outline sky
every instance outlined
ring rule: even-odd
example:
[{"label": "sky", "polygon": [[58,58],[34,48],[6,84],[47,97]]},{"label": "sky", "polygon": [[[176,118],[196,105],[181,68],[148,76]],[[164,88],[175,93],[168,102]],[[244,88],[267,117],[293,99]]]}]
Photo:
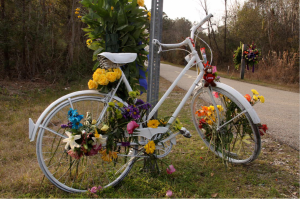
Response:
[{"label": "sky", "polygon": [[[169,18],[174,19],[184,17],[189,20],[193,23],[194,21],[199,22],[205,17],[205,13],[200,4],[200,0],[163,0],[163,11],[167,14]],[[208,7],[208,11],[214,15],[214,20],[219,21],[224,14],[225,12],[225,5],[224,0],[207,0]],[[151,9],[152,0],[144,0],[145,4],[146,5],[148,10]],[[231,4],[235,2],[235,0],[228,0],[228,9]],[[239,2],[243,4],[246,0],[236,0]]]}]

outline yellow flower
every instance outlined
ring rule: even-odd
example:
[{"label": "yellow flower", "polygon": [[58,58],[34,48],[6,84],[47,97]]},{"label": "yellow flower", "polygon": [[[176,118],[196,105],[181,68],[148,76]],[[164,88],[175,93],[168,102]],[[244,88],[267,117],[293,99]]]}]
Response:
[{"label": "yellow flower", "polygon": [[114,7],[112,5],[111,8],[112,12],[114,9]]},{"label": "yellow flower", "polygon": [[78,18],[81,19],[83,17],[79,15],[78,14]]},{"label": "yellow flower", "polygon": [[214,106],[209,106],[210,110],[212,111],[216,110],[214,108]]},{"label": "yellow flower", "polygon": [[256,95],[253,95],[253,100],[255,101],[259,100],[258,99]]},{"label": "yellow flower", "polygon": [[77,11],[75,11],[75,14],[79,14],[79,12]]},{"label": "yellow flower", "polygon": [[262,104],[263,103],[265,102],[265,98],[262,96],[258,96],[258,97]]},{"label": "yellow flower", "polygon": [[110,82],[109,81],[106,76],[105,74],[100,74],[102,75],[99,75],[98,81],[97,79],[98,84],[102,85],[106,85]]},{"label": "yellow flower", "polygon": [[104,125],[101,129],[101,131],[106,131],[110,128],[109,127],[108,125]]},{"label": "yellow flower", "polygon": [[117,77],[117,73],[113,72],[110,72],[106,73],[106,78],[111,82],[115,82]]},{"label": "yellow flower", "polygon": [[89,38],[86,42],[87,45],[91,45],[93,41],[90,39]]},{"label": "yellow flower", "polygon": [[213,121],[211,119],[207,118],[206,119],[206,123],[210,125],[212,125]]},{"label": "yellow flower", "polygon": [[97,122],[94,118],[92,121],[92,125],[95,125]]},{"label": "yellow flower", "polygon": [[144,6],[144,0],[137,0],[138,5],[142,7]]},{"label": "yellow flower", "polygon": [[76,11],[80,11],[80,8],[76,8]]},{"label": "yellow flower", "polygon": [[93,80],[89,80],[88,85],[89,89],[97,89],[98,85],[98,83],[97,82]]},{"label": "yellow flower", "polygon": [[254,89],[251,90],[254,95],[259,95],[259,93]]},{"label": "yellow flower", "polygon": [[153,128],[157,128],[159,124],[159,121],[154,119],[155,120],[150,120],[147,125],[148,127]]},{"label": "yellow flower", "polygon": [[117,79],[121,79],[120,78],[122,75],[122,70],[119,68],[115,69],[112,70],[116,73],[117,73]]},{"label": "yellow flower", "polygon": [[221,105],[217,105],[217,107],[220,112],[223,111],[223,107]]},{"label": "yellow flower", "polygon": [[118,152],[113,152],[115,151],[111,152],[110,151],[110,155],[111,155],[113,159],[117,159],[118,155],[117,156]]},{"label": "yellow flower", "polygon": [[154,153],[155,148],[155,144],[154,141],[152,141],[148,142],[145,146],[144,145],[145,151],[147,154],[151,154]]},{"label": "yellow flower", "polygon": [[97,68],[97,70],[93,73],[96,73],[100,75],[102,74],[106,74],[106,70],[105,69]]}]

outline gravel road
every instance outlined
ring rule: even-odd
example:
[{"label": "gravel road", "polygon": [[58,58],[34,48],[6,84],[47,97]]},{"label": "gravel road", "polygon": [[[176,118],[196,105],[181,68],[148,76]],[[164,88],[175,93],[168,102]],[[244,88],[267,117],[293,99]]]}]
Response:
[{"label": "gravel road", "polygon": [[[262,86],[238,81],[233,80],[224,78],[221,78],[221,82],[226,84],[232,87],[238,91],[243,95],[248,94],[252,95],[251,89],[256,89],[259,93],[265,97],[265,103],[259,103],[254,106],[254,108],[260,118],[262,124],[267,124],[269,129],[267,133],[280,142],[284,142],[293,148],[299,150],[299,93],[289,92]],[[177,67],[165,64],[160,64],[160,76],[166,79],[172,83],[178,75],[182,70],[182,68]],[[177,86],[183,89],[188,90],[188,89],[196,78],[196,72],[189,70],[180,81]]]}]

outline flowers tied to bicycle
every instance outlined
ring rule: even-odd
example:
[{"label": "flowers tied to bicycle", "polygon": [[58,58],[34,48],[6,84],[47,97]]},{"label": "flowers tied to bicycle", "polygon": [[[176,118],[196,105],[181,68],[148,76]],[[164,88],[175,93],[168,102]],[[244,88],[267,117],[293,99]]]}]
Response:
[{"label": "flowers tied to bicycle", "polygon": [[130,142],[137,142],[137,138],[133,136],[127,136],[126,132],[130,135],[132,135],[136,128],[140,126],[136,123],[139,123],[146,113],[146,111],[152,106],[148,103],[144,103],[141,99],[134,100],[137,95],[140,93],[133,91],[129,93],[128,106],[126,106],[120,102],[109,102],[108,105],[105,118],[101,122],[101,124],[97,124],[97,120],[93,119],[91,113],[87,112],[84,120],[84,115],[79,115],[77,111],[71,108],[68,112],[68,124],[62,124],[61,127],[64,128],[68,137],[62,141],[66,143],[65,148],[70,156],[76,159],[80,159],[83,155],[88,156],[96,155],[98,153],[102,155],[102,159],[109,162],[117,158],[119,147],[120,146],[130,147]]},{"label": "flowers tied to bicycle", "polygon": [[[198,126],[204,134],[204,138],[215,150],[223,154],[224,157],[231,158],[228,156],[232,155],[230,149],[235,149],[238,155],[241,150],[243,150],[245,144],[250,144],[253,134],[251,127],[247,125],[247,119],[245,114],[243,114],[241,109],[230,99],[226,96],[213,91],[213,95],[215,99],[219,98],[219,102],[222,104],[217,104],[217,110],[214,105],[207,106],[203,106],[198,110],[195,113],[198,119]],[[259,102],[264,103],[266,99],[261,95],[254,89],[252,89],[253,94],[252,98],[248,93],[244,96],[246,99],[252,106]],[[267,130],[267,125],[259,125],[260,135]],[[221,129],[217,130],[218,115],[219,117]],[[232,121],[232,123],[226,125],[223,121]],[[237,134],[239,135],[232,135]]]}]

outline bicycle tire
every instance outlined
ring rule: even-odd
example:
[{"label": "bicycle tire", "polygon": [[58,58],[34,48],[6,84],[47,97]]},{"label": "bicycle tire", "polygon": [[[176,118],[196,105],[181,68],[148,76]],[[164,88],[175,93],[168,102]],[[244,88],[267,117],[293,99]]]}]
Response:
[{"label": "bicycle tire", "polygon": [[[198,133],[207,147],[219,157],[227,160],[232,163],[239,164],[246,164],[255,160],[259,155],[261,148],[261,142],[259,130],[257,125],[253,123],[250,116],[243,106],[233,95],[222,89],[217,87],[212,87],[212,91],[217,92],[214,94],[210,94],[209,88],[202,87],[204,88],[199,89],[193,97],[191,105],[192,116],[193,122]],[[226,124],[218,131],[216,131],[216,127],[218,119],[216,121],[210,120],[212,124],[205,128],[200,123],[200,118],[197,110],[201,109],[202,110],[204,106],[208,107],[213,105],[212,96],[217,105],[221,105],[223,109],[220,114],[222,124]],[[228,145],[219,147],[220,140],[224,143],[223,139],[227,139]],[[224,118],[224,113],[230,114],[236,119],[230,120],[227,114]],[[246,111],[241,116],[237,117],[242,111]],[[234,113],[228,111],[234,107]],[[244,149],[241,151],[241,146]],[[247,134],[250,138],[246,137]],[[242,128],[239,126],[242,125]]]},{"label": "bicycle tire", "polygon": [[125,152],[125,147],[120,146],[120,152],[117,159],[109,163],[102,160],[99,154],[92,156],[84,156],[77,160],[68,155],[64,147],[65,143],[61,142],[64,131],[59,126],[67,123],[67,114],[69,109],[71,108],[70,101],[72,101],[72,106],[77,110],[79,114],[84,114],[88,111],[92,114],[93,118],[98,117],[106,102],[105,98],[98,95],[88,94],[76,95],[58,104],[47,114],[39,128],[39,132],[36,145],[37,155],[38,161],[41,168],[46,177],[57,187],[67,192],[73,193],[86,192],[89,188],[100,185],[104,188],[115,186],[127,176],[135,161],[131,156],[133,156],[137,153],[135,149],[131,149],[130,154]]}]

